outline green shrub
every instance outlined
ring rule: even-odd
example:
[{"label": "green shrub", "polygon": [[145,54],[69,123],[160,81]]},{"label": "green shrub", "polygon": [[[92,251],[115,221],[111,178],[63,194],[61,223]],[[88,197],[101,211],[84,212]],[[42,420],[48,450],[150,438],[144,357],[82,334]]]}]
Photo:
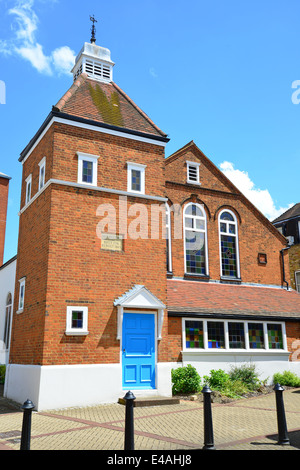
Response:
[{"label": "green shrub", "polygon": [[245,385],[248,389],[249,390],[255,390],[259,385],[259,381],[258,376],[255,365],[254,364],[252,365],[244,365],[240,366],[232,367],[229,373],[230,379],[232,381],[240,381],[245,384]]},{"label": "green shrub", "polygon": [[204,376],[203,378],[205,382],[211,389],[220,391],[224,388],[226,383],[230,380],[230,376],[224,370],[220,369],[218,370],[211,370],[210,372],[210,376]]},{"label": "green shrub", "polygon": [[185,367],[181,367],[176,369],[172,369],[171,373],[172,381],[172,389],[173,395],[178,394],[182,394],[195,393],[200,391],[201,379],[195,368],[189,364]]},{"label": "green shrub", "polygon": [[0,384],[4,384],[5,379],[6,367],[5,365],[0,365]]},{"label": "green shrub", "polygon": [[223,387],[220,391],[222,395],[226,396],[226,397],[235,399],[247,394],[249,391],[248,387],[240,380],[236,380],[232,381],[229,379],[228,381],[224,383]]},{"label": "green shrub", "polygon": [[273,383],[276,384],[278,383],[283,386],[298,387],[300,387],[300,378],[295,374],[290,371],[285,371],[282,373],[275,373],[273,376]]}]

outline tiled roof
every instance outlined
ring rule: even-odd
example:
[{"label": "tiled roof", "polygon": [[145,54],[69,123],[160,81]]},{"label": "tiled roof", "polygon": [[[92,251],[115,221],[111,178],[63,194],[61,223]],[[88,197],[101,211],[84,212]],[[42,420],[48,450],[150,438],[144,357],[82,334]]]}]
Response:
[{"label": "tiled roof", "polygon": [[295,291],[288,291],[284,288],[237,285],[214,283],[208,283],[196,281],[168,279],[167,283],[168,309],[169,312],[191,314],[206,314],[242,316],[279,317],[298,319],[300,321],[300,294]]},{"label": "tiled roof", "polygon": [[113,82],[107,83],[102,82],[88,78],[86,74],[81,74],[71,87],[59,101],[54,108],[60,112],[81,118],[125,129],[141,132],[143,133],[166,138],[167,137],[137,105]]},{"label": "tiled roof", "polygon": [[273,221],[273,223],[277,223],[281,221],[300,216],[300,203],[298,203],[286,211]]}]

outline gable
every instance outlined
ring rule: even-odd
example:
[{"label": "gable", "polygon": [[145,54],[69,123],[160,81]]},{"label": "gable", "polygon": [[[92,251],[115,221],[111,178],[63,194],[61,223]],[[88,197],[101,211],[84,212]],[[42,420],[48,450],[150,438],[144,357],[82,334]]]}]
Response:
[{"label": "gable", "polygon": [[204,189],[209,189],[231,193],[236,193],[239,191],[235,187],[223,174],[204,154],[192,141],[188,144],[167,158],[165,161],[166,180],[174,183],[194,185],[188,181],[188,164],[191,163],[200,164],[199,169],[200,187]]},{"label": "gable", "polygon": [[[229,196],[232,202],[235,199],[241,201],[246,208],[271,232],[280,240],[283,246],[287,244],[287,240],[275,227],[218,168],[196,145],[193,140],[170,156],[165,159],[165,167],[166,187],[177,186],[186,193],[187,199],[194,196],[198,197],[205,193],[218,194],[219,198],[224,194],[224,201]],[[187,162],[193,162],[200,163],[199,171],[200,179],[200,184],[187,183]],[[184,202],[181,199],[180,203]]]}]

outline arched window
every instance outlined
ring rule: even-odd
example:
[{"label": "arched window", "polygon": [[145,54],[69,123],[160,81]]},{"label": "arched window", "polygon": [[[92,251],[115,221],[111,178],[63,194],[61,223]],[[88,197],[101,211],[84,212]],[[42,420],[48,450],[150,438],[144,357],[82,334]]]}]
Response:
[{"label": "arched window", "polygon": [[207,245],[206,224],[206,217],[204,209],[198,204],[190,203],[185,207],[183,216],[184,218],[184,241],[185,263],[185,271],[187,274],[208,275]]},{"label": "arched window", "polygon": [[220,213],[219,218],[220,249],[221,271],[221,276],[229,278],[240,278],[239,258],[238,237],[238,226],[236,217],[232,211],[228,210],[225,210]]},{"label": "arched window", "polygon": [[5,323],[4,333],[3,340],[6,349],[9,349],[10,333],[11,318],[12,306],[12,296],[10,292],[7,296],[6,304]]},{"label": "arched window", "polygon": [[172,256],[171,237],[171,214],[169,205],[166,202],[166,234],[167,254],[167,272],[172,272]]}]

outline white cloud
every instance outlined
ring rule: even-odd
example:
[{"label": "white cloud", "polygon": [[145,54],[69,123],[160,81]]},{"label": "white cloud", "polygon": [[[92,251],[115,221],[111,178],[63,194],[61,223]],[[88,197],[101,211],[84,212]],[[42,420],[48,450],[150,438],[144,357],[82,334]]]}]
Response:
[{"label": "white cloud", "polygon": [[60,73],[65,73],[65,74],[69,73],[72,68],[73,68],[75,60],[75,56],[73,51],[67,46],[63,46],[54,50],[52,53],[52,62],[56,70]]},{"label": "white cloud", "polygon": [[38,72],[48,74],[46,75],[51,75],[52,71],[50,63],[50,59],[44,54],[43,49],[41,45],[37,43],[38,44],[29,44],[23,47],[19,47],[16,52],[25,59],[27,59]]},{"label": "white cloud", "polygon": [[234,168],[234,166],[231,162],[225,161],[220,164],[220,168],[223,173],[252,203],[261,212],[271,221],[278,217],[280,215],[294,205],[294,203],[289,204],[288,207],[282,208],[284,207],[277,208],[268,190],[264,189],[256,188],[254,182],[250,178],[247,172],[239,170]]},{"label": "white cloud", "polygon": [[40,73],[52,75],[55,70],[59,74],[68,74],[74,65],[75,57],[75,53],[67,45],[56,49],[48,55],[44,52],[42,45],[37,42],[36,36],[39,20],[34,10],[34,0],[18,0],[13,8],[9,9],[8,13],[13,17],[13,21],[11,27],[14,33],[14,37],[10,40],[0,40],[0,53],[4,55],[16,54],[29,61],[34,68]]}]

